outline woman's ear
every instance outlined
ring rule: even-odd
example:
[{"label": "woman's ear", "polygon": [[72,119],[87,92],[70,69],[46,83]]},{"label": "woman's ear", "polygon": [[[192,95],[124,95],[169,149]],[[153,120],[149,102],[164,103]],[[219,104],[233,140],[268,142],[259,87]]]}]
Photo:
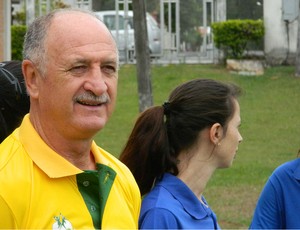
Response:
[{"label": "woman's ear", "polygon": [[23,60],[22,64],[22,68],[23,74],[25,81],[28,94],[33,98],[38,98],[39,93],[38,80],[38,72],[33,63],[29,60]]},{"label": "woman's ear", "polygon": [[221,141],[223,137],[223,128],[221,124],[217,123],[216,123],[212,125],[210,129],[210,139],[213,144],[216,145],[220,144]]}]

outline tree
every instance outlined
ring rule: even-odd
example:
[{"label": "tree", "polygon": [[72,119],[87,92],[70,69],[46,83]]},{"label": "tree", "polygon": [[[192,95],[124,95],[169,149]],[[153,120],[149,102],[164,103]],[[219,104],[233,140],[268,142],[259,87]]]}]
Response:
[{"label": "tree", "polygon": [[143,0],[132,0],[133,18],[133,23],[135,34],[134,32],[135,42],[135,46],[137,73],[138,90],[139,100],[139,111],[141,112],[153,105],[152,92],[151,80],[150,53],[148,43],[148,36],[146,20],[146,16],[145,1]]}]

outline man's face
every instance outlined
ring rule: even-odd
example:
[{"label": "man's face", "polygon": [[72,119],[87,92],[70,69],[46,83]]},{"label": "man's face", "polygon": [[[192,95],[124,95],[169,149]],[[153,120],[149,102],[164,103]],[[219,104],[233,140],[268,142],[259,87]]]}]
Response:
[{"label": "man's face", "polygon": [[66,15],[57,15],[52,24],[45,43],[46,51],[46,61],[45,76],[39,77],[39,101],[41,122],[49,122],[48,129],[56,129],[63,137],[82,138],[86,138],[95,135],[97,131],[103,128],[111,115],[115,106],[117,91],[117,63],[117,49],[113,40],[109,32],[101,22],[88,15],[71,13]]}]

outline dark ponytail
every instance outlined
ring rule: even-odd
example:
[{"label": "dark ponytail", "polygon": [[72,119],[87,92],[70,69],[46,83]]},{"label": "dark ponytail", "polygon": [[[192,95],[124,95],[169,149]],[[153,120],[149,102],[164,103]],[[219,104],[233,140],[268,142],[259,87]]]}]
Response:
[{"label": "dark ponytail", "polygon": [[164,110],[162,106],[156,106],[151,108],[150,108],[142,113],[137,120],[126,145],[120,156],[120,160],[127,165],[132,172],[141,191],[142,195],[146,193],[151,189],[154,179],[158,176],[163,174],[166,170],[173,169],[177,169],[176,164],[176,158],[173,159],[170,155],[167,132],[164,121]]}]

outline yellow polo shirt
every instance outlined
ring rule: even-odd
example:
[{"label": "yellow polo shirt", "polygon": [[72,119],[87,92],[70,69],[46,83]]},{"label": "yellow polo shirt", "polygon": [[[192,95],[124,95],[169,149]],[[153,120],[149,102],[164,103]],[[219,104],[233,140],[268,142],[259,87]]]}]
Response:
[{"label": "yellow polo shirt", "polygon": [[50,148],[40,137],[33,127],[29,119],[29,115],[26,115],[20,127],[0,144],[0,228],[39,229],[81,229],[85,228],[108,229],[131,229],[138,228],[138,220],[141,202],[140,192],[132,174],[126,166],[113,156],[99,147],[93,142],[91,149],[97,163],[97,171],[82,171],[73,165]]}]

